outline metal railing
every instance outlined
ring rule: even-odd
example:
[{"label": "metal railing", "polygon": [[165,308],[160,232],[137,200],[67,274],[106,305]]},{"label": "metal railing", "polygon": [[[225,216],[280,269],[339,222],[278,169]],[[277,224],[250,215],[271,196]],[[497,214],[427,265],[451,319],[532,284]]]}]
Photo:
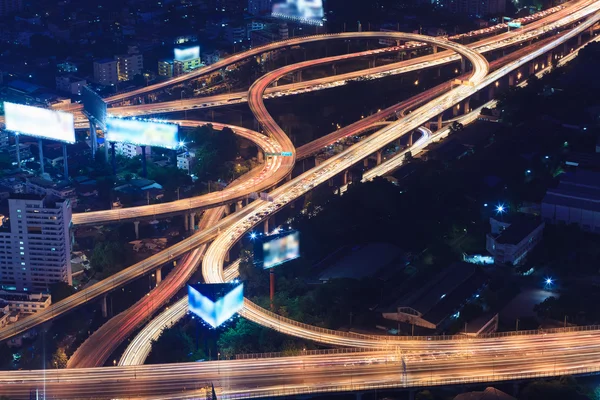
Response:
[{"label": "metal railing", "polygon": [[569,375],[595,375],[600,374],[600,367],[579,368],[567,369],[546,372],[542,372],[515,374],[496,374],[474,377],[439,379],[421,379],[413,381],[399,381],[394,383],[378,384],[353,384],[314,388],[284,388],[276,390],[268,390],[252,393],[228,394],[226,393],[218,394],[220,399],[242,399],[276,397],[293,397],[298,396],[330,393],[357,392],[376,390],[388,390],[409,389],[414,390],[436,386],[471,385],[487,384],[493,382],[520,381],[555,377]]}]

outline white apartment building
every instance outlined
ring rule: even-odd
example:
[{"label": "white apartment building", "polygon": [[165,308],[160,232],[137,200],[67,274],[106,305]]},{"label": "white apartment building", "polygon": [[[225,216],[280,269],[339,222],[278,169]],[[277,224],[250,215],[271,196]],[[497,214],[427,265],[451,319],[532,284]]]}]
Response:
[{"label": "white apartment building", "polygon": [[94,79],[100,84],[108,86],[117,84],[119,80],[117,65],[118,64],[117,60],[111,59],[101,59],[103,60],[94,61],[93,68],[94,66]]},{"label": "white apartment building", "polygon": [[189,174],[195,162],[195,152],[193,151],[187,151],[177,155],[177,168],[180,169],[184,170]]},{"label": "white apartment building", "polygon": [[133,80],[135,75],[142,74],[143,72],[143,56],[140,54],[127,54],[115,56],[117,63],[118,81],[128,81]]},{"label": "white apartment building", "polygon": [[43,196],[28,194],[14,194],[9,200],[9,221],[0,228],[0,289],[12,291],[31,292],[47,291],[50,284],[61,281],[72,285],[70,254],[71,250],[71,241],[70,228],[72,212],[70,200],[53,202]]},{"label": "white apartment building", "polygon": [[[115,145],[115,151],[116,153],[127,157],[132,158],[139,155],[142,155],[142,147],[134,144],[117,142]],[[147,158],[151,156],[151,146],[146,146],[146,156]]]},{"label": "white apartment building", "polygon": [[72,76],[58,76],[55,78],[57,90],[75,95],[81,95],[81,91],[83,87],[87,84],[86,80]]}]

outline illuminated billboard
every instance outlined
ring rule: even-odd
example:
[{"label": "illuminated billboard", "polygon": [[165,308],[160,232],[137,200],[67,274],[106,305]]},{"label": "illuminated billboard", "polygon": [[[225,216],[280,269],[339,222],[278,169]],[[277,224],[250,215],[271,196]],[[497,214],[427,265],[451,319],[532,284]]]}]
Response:
[{"label": "illuminated billboard", "polygon": [[36,107],[4,102],[5,120],[5,129],[27,135],[59,141],[71,143],[75,143],[74,119],[72,114]]},{"label": "illuminated billboard", "polygon": [[516,21],[514,22],[510,22],[506,25],[508,25],[508,27],[513,28],[519,28],[521,27],[521,23],[520,21]]},{"label": "illuminated billboard", "polygon": [[269,236],[265,238],[260,242],[255,250],[255,257],[258,261],[262,260],[263,269],[269,269],[297,258],[300,256],[299,245],[299,232],[295,231],[287,233],[275,236]]},{"label": "illuminated billboard", "polygon": [[192,47],[183,48],[181,47],[174,49],[174,59],[177,61],[187,61],[200,58],[200,46],[194,46]]},{"label": "illuminated billboard", "polygon": [[322,26],[324,18],[323,0],[286,0],[274,2],[272,10],[272,16],[276,18],[290,19],[300,23],[302,23]]},{"label": "illuminated billboard", "polygon": [[91,88],[86,85],[82,90],[82,100],[84,108],[84,111],[92,117],[99,123],[104,127],[106,119],[107,113],[107,105],[101,97]]},{"label": "illuminated billboard", "polygon": [[178,125],[131,119],[124,119],[113,117],[107,117],[106,122],[106,133],[105,137],[107,141],[114,142],[129,143],[139,145],[144,145],[174,149],[178,148]]},{"label": "illuminated billboard", "polygon": [[233,285],[228,283],[226,284],[208,284],[188,285],[188,307],[190,311],[214,328],[218,327],[229,319],[242,308],[244,299],[243,294],[243,284]]}]

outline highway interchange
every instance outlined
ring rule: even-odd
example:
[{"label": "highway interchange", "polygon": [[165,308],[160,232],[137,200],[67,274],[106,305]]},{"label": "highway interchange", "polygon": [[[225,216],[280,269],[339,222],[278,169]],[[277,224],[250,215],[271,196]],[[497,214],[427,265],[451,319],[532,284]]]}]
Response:
[{"label": "highway interchange", "polygon": [[[510,375],[524,372],[554,374],[573,369],[595,367],[597,360],[597,331],[482,340],[407,341],[392,337],[360,335],[321,330],[276,316],[246,300],[242,316],[285,333],[329,344],[377,349],[388,348],[387,352],[355,353],[339,356],[307,356],[273,360],[250,360],[146,367],[139,366],[57,371],[46,371],[44,379],[40,371],[15,371],[0,374],[0,393],[23,396],[27,387],[43,385],[56,398],[93,398],[92,392],[86,383],[102,381],[107,395],[129,398],[171,395],[183,398],[182,390],[202,390],[198,385],[202,382],[217,382],[224,398],[236,396],[250,397],[296,390],[300,392],[364,385],[426,386],[447,379],[481,378],[487,381],[506,378]],[[192,251],[183,264],[198,265],[202,246],[212,240],[201,266],[206,282],[222,282],[235,276],[235,271],[223,274],[223,266],[231,246],[256,225],[283,206],[406,134],[413,131],[486,86],[592,27],[598,20],[598,3],[587,1],[565,6],[548,15],[554,22],[534,21],[531,28],[512,34],[513,40],[518,43],[536,38],[541,33],[583,20],[581,24],[516,60],[508,63],[490,73],[488,62],[480,55],[484,50],[510,39],[492,40],[483,47],[463,46],[446,40],[407,34],[374,32],[338,34],[335,38],[386,37],[432,44],[450,49],[469,59],[474,68],[467,80],[471,83],[443,91],[434,99],[427,98],[414,104],[417,108],[353,146],[271,192],[274,202],[254,201],[238,212],[217,222],[224,210],[220,207],[211,210],[212,219],[205,219],[207,227],[184,241],[110,278],[52,306],[45,315],[23,319],[20,325],[0,330],[0,341],[31,328],[145,274],[171,260]],[[321,59],[293,65],[268,73],[254,83],[247,94],[247,101],[267,136],[238,128],[237,133],[252,140],[263,149],[291,150],[295,156],[268,158],[261,171],[253,173],[231,186],[226,198],[185,199],[214,206],[230,203],[257,190],[258,186],[272,187],[288,175],[298,154],[285,134],[268,113],[264,104],[265,94],[271,84],[287,74],[331,60]],[[410,373],[403,377],[398,374],[399,356],[390,359],[396,348],[402,348]],[[415,150],[423,147],[439,135],[424,131],[423,135],[412,145]],[[364,178],[389,171],[393,166],[387,161],[366,174]],[[418,69],[419,59],[428,67],[430,62],[423,56],[412,60],[403,72]],[[122,101],[143,93],[121,94],[112,102]],[[189,204],[185,207],[175,205],[174,211],[202,208]],[[441,52],[431,56],[446,58],[451,52]],[[537,347],[540,352],[533,363],[530,358]],[[272,365],[282,363],[281,371],[276,374]],[[294,41],[324,40],[320,38],[299,38]],[[250,51],[233,57],[236,62],[240,60]],[[446,361],[436,358],[435,354],[446,354]],[[554,366],[550,367],[549,357],[554,357]],[[390,117],[390,110],[378,120]],[[261,381],[259,388],[248,386]],[[199,124],[192,120],[182,124]],[[291,46],[286,43],[272,48]],[[103,223],[101,217],[92,223]],[[521,354],[526,347],[529,355]],[[220,377],[224,370],[227,378]],[[236,374],[238,366],[243,372]]]}]

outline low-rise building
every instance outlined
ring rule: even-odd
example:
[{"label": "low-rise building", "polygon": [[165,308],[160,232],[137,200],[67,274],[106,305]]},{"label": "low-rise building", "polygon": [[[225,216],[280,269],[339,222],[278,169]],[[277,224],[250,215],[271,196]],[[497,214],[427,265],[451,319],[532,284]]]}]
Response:
[{"label": "low-rise building", "polygon": [[117,60],[107,58],[95,61],[93,65],[94,73],[94,78],[99,84],[108,86],[117,84],[119,80],[118,69],[118,64]]},{"label": "low-rise building", "polygon": [[495,264],[509,264],[516,265],[522,263],[533,248],[541,241],[545,224],[536,216],[521,214],[516,214],[507,221],[490,217],[491,232],[486,237],[486,249],[494,258]]},{"label": "low-rise building", "polygon": [[173,77],[174,73],[174,65],[173,60],[167,59],[163,59],[158,61],[158,75],[161,76],[169,78]]},{"label": "low-rise building", "polygon": [[[132,158],[139,155],[142,155],[142,146],[137,145],[128,143],[121,143],[117,142],[115,145],[115,151],[116,153],[127,157]],[[146,146],[146,156],[147,158],[151,156],[151,146]]]},{"label": "low-rise building", "polygon": [[86,80],[81,78],[75,77],[71,75],[66,75],[64,76],[58,76],[55,78],[56,82],[56,86],[57,90],[75,95],[81,95],[81,91],[83,87],[87,84]]},{"label": "low-rise building", "polygon": [[542,217],[545,222],[553,224],[576,224],[583,230],[596,233],[600,233],[600,172],[595,172],[584,170],[577,170],[576,172],[563,174],[557,188],[548,190],[542,202]]},{"label": "low-rise building", "polygon": [[435,330],[443,328],[454,317],[458,317],[460,310],[470,301],[476,298],[481,290],[487,286],[488,278],[480,267],[472,264],[462,263],[455,263],[442,271],[431,279],[424,285],[416,289],[398,301],[392,311],[382,313],[384,318]]},{"label": "low-rise building", "polygon": [[43,293],[31,293],[0,290],[0,307],[7,304],[9,312],[14,312],[22,314],[32,314],[45,309],[51,305],[51,295]]},{"label": "low-rise building", "polygon": [[195,162],[196,156],[194,150],[190,150],[185,152],[184,152],[177,155],[177,168],[181,169],[185,171],[189,174],[193,168]]},{"label": "low-rise building", "polygon": [[25,193],[30,194],[34,194],[47,197],[53,200],[70,200],[71,204],[74,208],[77,203],[77,196],[75,188],[67,181],[55,182],[36,177],[31,177],[26,180],[25,185]]}]

